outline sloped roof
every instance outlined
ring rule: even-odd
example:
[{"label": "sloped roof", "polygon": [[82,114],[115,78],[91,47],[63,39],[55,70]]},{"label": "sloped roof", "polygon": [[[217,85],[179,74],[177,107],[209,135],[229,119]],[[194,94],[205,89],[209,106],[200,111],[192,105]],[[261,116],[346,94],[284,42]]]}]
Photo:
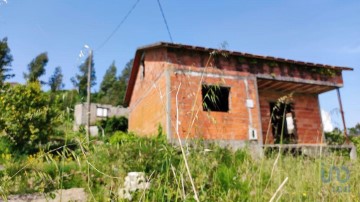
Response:
[{"label": "sloped roof", "polygon": [[353,71],[353,68],[341,66],[335,66],[331,65],[314,63],[310,62],[306,62],[288,59],[269,56],[265,56],[247,53],[234,51],[214,49],[215,48],[208,48],[204,47],[179,44],[163,42],[156,43],[144,46],[138,48],[136,52],[132,69],[129,80],[128,85],[125,96],[124,102],[126,106],[130,103],[131,98],[133,89],[138,71],[141,58],[144,51],[153,49],[162,48],[167,48],[181,49],[197,51],[206,52],[210,53],[216,51],[220,51],[228,55],[235,56],[240,56],[248,58],[260,59],[265,60],[292,64],[299,65],[304,65],[310,67],[324,68],[329,69],[333,69],[342,71],[347,70]]},{"label": "sloped roof", "polygon": [[270,60],[276,62],[281,62],[294,64],[299,65],[305,65],[311,67],[315,67],[332,69],[343,70],[353,70],[353,68],[341,66],[335,66],[331,65],[323,64],[308,62],[294,60],[282,58],[270,56],[265,56],[253,54],[242,52],[225,50],[195,46],[179,44],[164,42],[160,42],[156,43],[138,48],[137,51],[141,51],[163,47],[168,47],[180,49],[184,49],[200,51],[209,52],[217,51],[221,50],[221,52],[225,53],[228,55],[239,56],[243,56],[249,58],[253,58],[266,60]]}]

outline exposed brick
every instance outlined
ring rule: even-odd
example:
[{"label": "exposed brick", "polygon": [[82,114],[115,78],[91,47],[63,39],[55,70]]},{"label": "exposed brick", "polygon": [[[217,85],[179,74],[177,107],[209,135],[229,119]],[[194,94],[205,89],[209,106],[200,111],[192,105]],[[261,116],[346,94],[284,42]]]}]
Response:
[{"label": "exposed brick", "polygon": [[[318,98],[319,97],[311,94],[293,94],[294,111],[296,120],[295,119],[295,124],[298,141],[298,143],[318,143],[321,139],[322,132],[321,125],[321,116],[319,112]],[[285,95],[284,93],[271,91],[263,91],[259,91],[260,104],[262,109],[261,111],[263,134],[263,138],[265,143],[265,137],[269,126],[270,114],[270,108],[269,101],[275,102],[281,97]],[[273,136],[271,128],[268,135],[268,143],[273,143]]]},{"label": "exposed brick", "polygon": [[[175,138],[176,129],[176,95],[178,87],[182,84],[178,93],[179,115],[179,133],[182,138],[197,137],[208,139],[239,140],[248,140],[248,131],[250,123],[248,109],[246,105],[247,94],[254,102],[254,106],[250,111],[253,123],[252,127],[256,129],[260,137],[262,135],[264,143],[273,143],[272,131],[269,127],[270,117],[270,109],[269,102],[273,102],[286,94],[282,92],[257,89],[255,74],[271,74],[275,77],[282,76],[318,81],[327,81],[342,84],[342,75],[340,70],[335,76],[331,77],[312,73],[308,67],[282,62],[272,63],[265,59],[260,59],[252,62],[253,59],[241,60],[240,56],[233,56],[223,57],[220,52],[214,56],[210,56],[209,52],[184,50],[164,47],[145,51],[145,75],[142,79],[142,73],[139,69],[130,102],[129,130],[142,135],[155,135],[159,124],[165,129],[167,122],[167,116],[170,115],[171,132]],[[311,94],[297,94],[293,96],[296,130],[299,143],[320,143],[322,135],[321,120],[317,95]],[[229,112],[211,112],[203,111],[201,88],[202,84],[220,85],[230,87]],[[167,81],[165,70],[170,71],[170,94],[166,95]],[[217,76],[198,76],[203,72]],[[245,89],[244,78],[248,83],[248,93]],[[167,113],[166,108],[169,101],[171,107]]]}]

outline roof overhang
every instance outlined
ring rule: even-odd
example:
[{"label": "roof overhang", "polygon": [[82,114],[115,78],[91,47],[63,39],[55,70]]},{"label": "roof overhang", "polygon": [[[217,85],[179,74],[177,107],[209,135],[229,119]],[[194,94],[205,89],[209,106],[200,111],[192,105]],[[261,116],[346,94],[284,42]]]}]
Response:
[{"label": "roof overhang", "polygon": [[[167,48],[188,50],[193,51],[208,52],[209,54],[215,52],[219,52],[219,51],[228,55],[239,56],[250,58],[265,60],[283,63],[293,64],[303,66],[321,68],[332,69],[340,71],[347,70],[353,71],[353,68],[341,66],[334,66],[330,65],[307,62],[298,61],[275,57],[258,55],[241,52],[237,52],[233,51],[223,50],[194,46],[162,42],[157,43],[140,47],[136,51],[133,65],[128,84],[124,100],[124,105],[128,106],[130,102],[135,82],[142,56],[145,51],[150,50],[161,48]],[[263,84],[270,84],[274,87],[276,87],[275,90],[284,90],[300,88],[296,91],[301,92],[322,93],[342,86],[337,85],[329,83],[312,83],[301,81],[272,80],[268,78],[262,78],[261,76],[257,76],[259,81],[258,85],[263,89],[270,88]]]},{"label": "roof overhang", "polygon": [[320,64],[316,63],[293,60],[282,58],[269,56],[265,56],[247,53],[242,52],[217,49],[194,46],[179,44],[164,42],[159,42],[149,45],[140,47],[138,50],[145,50],[158,48],[165,47],[179,49],[184,49],[196,51],[209,52],[209,53],[216,52],[220,52],[226,54],[226,55],[241,56],[249,58],[261,59],[266,60],[270,60],[276,62],[280,62],[292,64],[301,65],[311,67],[315,67],[331,69],[342,70],[353,70],[353,68],[341,66],[336,66],[324,64]]},{"label": "roof overhang", "polygon": [[319,94],[336,89],[342,87],[342,85],[339,85],[327,82],[315,81],[306,81],[288,80],[284,79],[282,80],[278,80],[258,77],[257,80],[257,84],[258,90],[281,91],[279,92],[288,93],[293,93],[291,92],[297,93],[318,94]]}]

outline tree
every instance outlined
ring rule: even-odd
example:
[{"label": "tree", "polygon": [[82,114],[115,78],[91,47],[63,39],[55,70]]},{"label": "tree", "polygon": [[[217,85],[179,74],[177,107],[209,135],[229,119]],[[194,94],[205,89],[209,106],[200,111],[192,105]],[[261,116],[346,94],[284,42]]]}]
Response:
[{"label": "tree", "polygon": [[133,63],[133,59],[131,59],[125,66],[125,67],[122,71],[120,76],[116,78],[116,73],[117,69],[114,61],[113,63],[112,63],[106,72],[103,78],[98,95],[98,102],[105,104],[118,105],[123,105],[123,102],[126,91],[128,81]]},{"label": "tree", "polygon": [[117,105],[118,101],[119,103],[119,97],[118,99],[119,93],[117,88],[118,84],[118,80],[116,76],[117,68],[115,64],[115,62],[113,62],[109,67],[106,72],[100,85],[100,89],[98,95],[98,102],[105,104]]},{"label": "tree", "polygon": [[47,66],[48,61],[48,57],[46,52],[40,54],[33,59],[28,66],[28,70],[29,72],[28,74],[24,73],[24,78],[29,82],[33,82],[38,81],[42,83],[42,84],[46,82],[44,82],[39,80],[40,77],[45,74],[46,70],[45,69],[46,64]]},{"label": "tree", "polygon": [[59,67],[56,67],[54,72],[53,74],[50,78],[48,84],[49,85],[52,92],[55,92],[60,90],[64,87],[63,80],[63,76],[61,67],[57,66]]},{"label": "tree", "polygon": [[5,80],[10,78],[14,77],[14,74],[9,74],[7,73],[12,70],[9,68],[10,67],[13,60],[13,58],[11,54],[10,53],[10,49],[8,46],[7,42],[7,38],[2,38],[4,39],[0,40],[0,89],[4,84]]},{"label": "tree", "polygon": [[114,85],[117,81],[116,75],[117,69],[116,65],[115,67],[115,62],[113,62],[107,70],[100,85],[99,96],[102,97],[108,95],[109,92]]},{"label": "tree", "polygon": [[1,113],[0,120],[0,132],[4,131],[4,136],[0,136],[0,138],[3,138],[10,143],[10,150],[22,153],[34,153],[48,143],[51,136],[58,134],[57,128],[61,122],[61,118],[60,111],[52,104],[48,94],[41,91],[41,87],[39,81],[25,85],[19,85],[11,87],[8,84],[0,93],[0,109]]},{"label": "tree", "polygon": [[124,81],[127,85],[130,76],[134,60],[132,59],[130,60],[129,60],[125,66],[125,68],[123,69],[121,74],[119,78],[120,81]]},{"label": "tree", "polygon": [[[79,69],[80,73],[71,78],[71,81],[73,84],[78,90],[79,94],[82,98],[86,97],[87,93],[87,79],[88,69],[88,65],[90,61],[90,57],[87,57],[87,58],[84,63],[82,63],[79,67]],[[93,58],[92,56],[91,63],[91,87],[95,85],[96,85],[96,73],[95,71]]]},{"label": "tree", "polygon": [[133,59],[132,59],[124,66],[126,67],[122,70],[121,75],[120,74],[118,81],[119,79],[118,86],[119,84],[118,90],[119,88],[119,97],[120,99],[118,104],[122,105],[125,103],[123,103],[125,96],[128,83],[128,82],[131,72],[133,64]]},{"label": "tree", "polygon": [[358,135],[359,137],[360,133],[360,123],[358,123],[354,126],[356,127],[349,128],[349,135],[356,136]]}]

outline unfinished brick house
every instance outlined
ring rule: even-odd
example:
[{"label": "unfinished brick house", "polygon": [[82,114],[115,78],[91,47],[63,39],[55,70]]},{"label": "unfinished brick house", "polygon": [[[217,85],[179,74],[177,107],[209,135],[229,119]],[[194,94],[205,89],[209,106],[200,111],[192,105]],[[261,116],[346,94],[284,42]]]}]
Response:
[{"label": "unfinished brick house", "polygon": [[180,139],[193,138],[201,138],[205,140],[215,140],[221,143],[236,147],[240,147],[249,142],[259,145],[283,143],[292,144],[320,144],[324,142],[319,100],[319,94],[343,87],[342,70],[352,70],[352,68],[309,63],[273,57],[267,57],[251,54],[161,42],[139,48],[136,52],[125,98],[125,102],[129,107],[129,130],[141,135],[156,135],[159,125],[163,128],[170,142],[177,139],[177,127]]}]

